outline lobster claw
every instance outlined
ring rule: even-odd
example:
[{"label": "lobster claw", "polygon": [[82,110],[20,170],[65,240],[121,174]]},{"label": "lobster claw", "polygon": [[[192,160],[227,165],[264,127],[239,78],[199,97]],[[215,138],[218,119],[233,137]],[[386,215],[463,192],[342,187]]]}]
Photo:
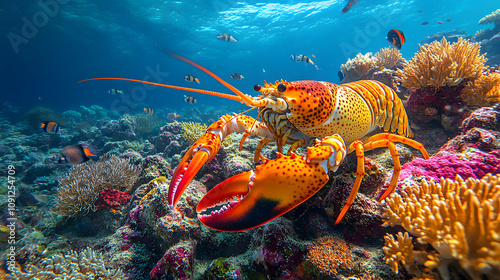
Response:
[{"label": "lobster claw", "polygon": [[198,217],[201,222],[212,229],[229,232],[243,231],[257,227],[284,214],[297,206],[312,196],[327,183],[328,177],[324,168],[317,163],[307,163],[304,158],[295,154],[286,157],[278,152],[278,158],[257,166],[255,171],[249,171],[234,176],[217,185],[202,198],[197,207]]},{"label": "lobster claw", "polygon": [[168,202],[170,206],[175,207],[182,194],[191,181],[204,164],[211,160],[217,153],[221,145],[220,136],[211,132],[208,132],[198,139],[184,156],[175,170],[169,186],[168,197]]}]

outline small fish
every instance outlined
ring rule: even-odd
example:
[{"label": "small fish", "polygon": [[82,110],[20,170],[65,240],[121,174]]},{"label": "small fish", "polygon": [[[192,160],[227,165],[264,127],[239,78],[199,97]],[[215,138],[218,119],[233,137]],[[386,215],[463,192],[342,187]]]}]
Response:
[{"label": "small fish", "polygon": [[60,129],[60,128],[59,124],[54,121],[44,121],[40,122],[40,128],[44,131],[48,133],[57,133]]},{"label": "small fish", "polygon": [[110,88],[107,92],[110,94],[115,95],[119,95],[117,94],[122,95],[123,95],[123,90],[111,89]]},{"label": "small fish", "polygon": [[192,104],[197,102],[196,98],[195,98],[192,96],[188,96],[184,95],[184,101],[190,104]]},{"label": "small fish", "polygon": [[420,10],[417,12],[421,13],[424,11]]},{"label": "small fish", "polygon": [[238,73],[232,73],[231,76],[231,78],[236,80],[240,80],[244,78],[244,76]]},{"label": "small fish", "polygon": [[403,32],[395,29],[391,29],[387,34],[387,39],[391,44],[393,47],[399,50],[401,49],[401,47],[405,42],[405,37]]},{"label": "small fish", "polygon": [[339,76],[340,84],[345,78],[345,76],[342,70],[339,70],[338,73],[338,78]]},{"label": "small fish", "polygon": [[317,57],[313,54],[312,57],[315,58]]},{"label": "small fish", "polygon": [[451,22],[451,19],[449,18],[446,19],[448,20],[446,21]]},{"label": "small fish", "polygon": [[262,67],[262,72],[265,73],[267,71],[263,68]]},{"label": "small fish", "polygon": [[153,115],[154,111],[152,108],[148,107],[144,107],[144,112],[149,115]]},{"label": "small fish", "polygon": [[297,55],[291,54],[290,58],[292,61],[299,62],[301,61],[301,56],[303,55]]},{"label": "small fish", "polygon": [[342,10],[343,13],[345,13],[356,3],[357,5],[358,1],[356,0],[349,0],[347,4]]},{"label": "small fish", "polygon": [[429,24],[429,22],[424,22],[420,25],[425,25]]},{"label": "small fish", "polygon": [[31,193],[23,192],[16,198],[15,203],[16,205],[20,207],[35,206],[39,206],[48,202],[47,196],[41,195],[35,195]]},{"label": "small fish", "polygon": [[439,21],[436,23],[440,24],[443,24],[443,21]]},{"label": "small fish", "polygon": [[81,143],[77,145],[70,145],[65,147],[60,153],[56,159],[55,162],[59,164],[69,164],[71,165],[80,164],[89,160],[93,157],[97,156],[95,151],[91,151],[90,147],[84,148]]},{"label": "small fish", "polygon": [[301,56],[301,61],[305,62],[306,63],[314,65],[314,63],[308,56],[304,55]]},{"label": "small fish", "polygon": [[199,85],[200,83],[199,79],[192,75],[186,75],[184,78],[185,81],[190,82],[197,82]]},{"label": "small fish", "polygon": [[167,115],[167,119],[170,121],[173,121],[177,118],[181,116],[175,113],[170,113]]},{"label": "small fish", "polygon": [[226,33],[222,33],[222,34],[217,35],[217,38],[220,40],[233,43],[235,43],[238,41],[231,35]]}]

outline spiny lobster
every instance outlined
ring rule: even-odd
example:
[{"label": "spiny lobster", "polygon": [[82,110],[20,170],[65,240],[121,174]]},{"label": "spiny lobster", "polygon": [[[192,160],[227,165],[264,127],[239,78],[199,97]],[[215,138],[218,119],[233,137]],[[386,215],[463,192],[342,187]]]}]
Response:
[{"label": "spiny lobster", "polygon": [[[393,159],[394,170],[389,186],[379,199],[380,202],[395,190],[401,167],[394,141],[404,143],[421,151],[425,159],[430,158],[422,144],[408,138],[413,136],[402,102],[393,90],[380,82],[366,80],[337,85],[329,82],[309,81],[277,81],[273,84],[255,85],[254,90],[261,94],[256,97],[246,95],[203,67],[181,56],[169,53],[207,73],[234,92],[237,96],[221,93],[124,78],[95,78],[82,81],[105,79],[125,80],[208,94],[239,101],[251,107],[257,108],[262,121],[241,114],[232,116],[225,115],[208,127],[205,133],[189,149],[175,170],[169,186],[168,203],[174,208],[187,186],[204,164],[215,157],[224,138],[233,133],[244,133],[240,143],[240,148],[248,136],[262,137],[255,151],[254,161],[263,160],[263,164],[250,171],[239,174],[225,180],[209,191],[201,200],[197,206],[198,217],[202,223],[213,229],[230,232],[247,230],[264,224],[286,213],[312,196],[327,183],[329,170],[335,172],[347,154],[356,151],[357,161],[356,179],[351,192],[335,223],[339,223],[353,203],[365,173],[364,160],[364,151],[387,146]],[[271,142],[276,142],[278,158],[272,160],[266,159],[261,155],[262,148]],[[300,147],[308,147],[305,157],[294,153]],[[368,136],[378,128],[396,133],[382,133]],[[285,143],[290,145],[286,156],[282,152]]]}]

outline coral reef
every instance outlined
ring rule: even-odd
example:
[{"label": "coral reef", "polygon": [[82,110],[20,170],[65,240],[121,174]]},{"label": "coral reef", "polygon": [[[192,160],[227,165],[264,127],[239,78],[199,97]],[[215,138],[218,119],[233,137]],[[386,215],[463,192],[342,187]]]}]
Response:
[{"label": "coral reef", "polygon": [[370,53],[363,54],[359,53],[354,59],[349,59],[346,63],[341,65],[341,69],[344,74],[345,79],[341,82],[344,83],[351,82],[363,79],[368,76],[369,72],[373,72],[376,66],[377,59]]},{"label": "coral reef", "polygon": [[392,88],[397,92],[399,91],[395,78],[396,78],[396,67],[401,65],[405,61],[399,50],[392,48],[383,48],[373,56],[372,53],[358,54],[354,59],[350,59],[344,64],[340,66],[345,78],[340,83],[347,83],[365,79],[368,80],[376,80],[381,82]]},{"label": "coral reef", "polygon": [[[447,179],[442,179],[439,183],[423,181],[419,184],[412,184],[403,191],[386,199],[388,209],[384,216],[388,219],[383,225],[402,225],[410,234],[418,236],[417,241],[424,244],[429,243],[438,253],[428,254],[425,266],[429,268],[437,268],[443,279],[450,279],[448,264],[458,262],[463,270],[473,279],[494,279],[500,277],[500,253],[498,244],[499,240],[500,222],[497,217],[500,217],[500,206],[498,197],[500,196],[500,177],[489,174],[479,180],[471,178],[464,181],[459,175],[454,181]],[[395,239],[386,238],[386,252],[388,260],[398,261],[394,256],[395,248],[404,248],[400,243],[398,247],[389,244]],[[407,255],[411,252],[406,251],[401,253],[407,263],[412,259]],[[409,239],[405,238],[404,242],[408,243]]]},{"label": "coral reef", "polygon": [[470,106],[475,107],[479,107],[492,106],[500,102],[500,74],[489,73],[488,75],[483,75],[473,81],[468,82],[462,92],[461,98],[465,102]]},{"label": "coral reef", "polygon": [[392,48],[386,47],[388,48],[383,48],[378,52],[374,55],[376,59],[376,63],[375,63],[377,67],[382,67],[390,69],[394,68],[400,64],[406,62],[402,55],[400,51],[394,48]]},{"label": "coral reef", "polygon": [[78,165],[73,166],[70,170],[70,172],[58,180],[60,185],[54,211],[60,215],[73,217],[87,214],[91,210],[95,212],[97,210],[95,204],[102,190],[106,188],[121,189],[130,190],[139,175],[139,169],[131,164],[126,160],[120,158],[115,155],[111,156],[104,155],[98,162],[91,161]]},{"label": "coral reef", "polygon": [[403,87],[416,89],[431,86],[431,87],[452,86],[457,85],[465,79],[472,79],[480,77],[485,69],[484,64],[486,60],[484,54],[480,56],[480,44],[459,38],[457,42],[451,44],[444,38],[439,42],[434,42],[420,46],[419,50],[409,62],[404,63],[402,70],[398,68],[398,75],[397,79]]},{"label": "coral reef", "polygon": [[107,280],[120,279],[128,279],[120,269],[108,269],[101,255],[89,248],[79,253],[71,250],[69,253],[64,255],[60,254],[56,254],[49,258],[45,258],[34,262],[27,265],[24,271],[16,266],[15,270],[12,275],[4,275],[5,279],[17,279],[21,280],[34,279],[82,279],[86,280],[99,279]]},{"label": "coral reef", "polygon": [[340,268],[349,270],[353,267],[352,252],[347,243],[338,237],[326,236],[319,239],[309,250],[307,254],[308,260],[318,267],[321,273],[328,275],[335,276]]},{"label": "coral reef", "polygon": [[500,25],[500,9],[497,9],[497,10],[487,15],[479,20],[479,24],[484,24],[493,23],[496,25]]},{"label": "coral reef", "polygon": [[190,122],[180,122],[180,124],[184,132],[184,138],[189,144],[190,145],[194,144],[198,138],[199,138],[206,132],[207,126],[203,124]]},{"label": "coral reef", "polygon": [[171,247],[158,262],[150,273],[150,279],[165,279],[166,276],[173,277],[176,279],[185,280],[192,279],[193,267],[194,262],[193,255],[194,247],[195,243],[188,241],[182,241],[177,244]]}]

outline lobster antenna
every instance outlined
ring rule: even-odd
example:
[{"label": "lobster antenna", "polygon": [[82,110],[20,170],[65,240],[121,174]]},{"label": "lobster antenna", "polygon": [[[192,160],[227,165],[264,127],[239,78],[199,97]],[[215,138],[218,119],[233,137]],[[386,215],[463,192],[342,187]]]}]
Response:
[{"label": "lobster antenna", "polygon": [[203,71],[211,76],[229,89],[239,96],[247,105],[251,106],[254,104],[254,100],[250,97],[246,95],[242,92],[219,77],[207,69],[200,65],[186,58],[168,51],[164,50],[161,50],[164,52],[178,59],[190,64],[199,69]]},{"label": "lobster antenna", "polygon": [[78,81],[78,83],[87,81],[96,80],[119,80],[136,82],[169,88],[170,88],[187,91],[190,91],[205,94],[216,96],[241,102],[242,100],[239,96],[211,91],[204,90],[184,87],[176,86],[166,84],[156,83],[142,80],[123,78],[105,77],[103,78],[94,78]]}]

